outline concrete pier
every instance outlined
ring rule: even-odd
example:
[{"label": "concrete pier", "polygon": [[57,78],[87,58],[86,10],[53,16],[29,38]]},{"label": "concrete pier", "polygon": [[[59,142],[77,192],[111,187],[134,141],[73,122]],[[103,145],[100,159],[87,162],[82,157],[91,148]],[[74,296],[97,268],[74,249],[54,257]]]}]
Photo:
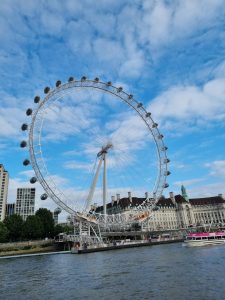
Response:
[{"label": "concrete pier", "polygon": [[130,248],[148,246],[152,246],[161,244],[165,244],[183,242],[184,240],[182,239],[168,239],[170,240],[152,241],[142,241],[128,242],[122,243],[124,242],[112,244],[107,244],[96,246],[89,246],[85,247],[73,248],[71,249],[71,253],[78,254],[82,254],[96,252],[113,250],[117,250],[126,248]]}]

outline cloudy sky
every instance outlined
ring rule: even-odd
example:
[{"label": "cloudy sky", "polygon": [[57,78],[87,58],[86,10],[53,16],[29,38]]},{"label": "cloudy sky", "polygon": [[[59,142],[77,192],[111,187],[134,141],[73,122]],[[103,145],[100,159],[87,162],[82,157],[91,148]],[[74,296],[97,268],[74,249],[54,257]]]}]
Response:
[{"label": "cloudy sky", "polygon": [[[3,163],[10,176],[9,202],[15,201],[15,191],[18,186],[29,186],[29,181],[32,171],[23,167],[22,162],[28,153],[18,147],[23,135],[20,130],[21,123],[28,121],[24,110],[34,106],[33,99],[35,95],[44,96],[43,89],[46,85],[52,87],[58,79],[65,83],[70,75],[80,78],[84,75],[90,78],[98,77],[105,81],[111,81],[117,86],[122,85],[127,92],[132,94],[148,108],[164,136],[165,143],[168,147],[171,175],[168,180],[170,186],[165,195],[171,190],[179,194],[181,184],[184,184],[190,197],[215,195],[219,193],[225,193],[225,78],[225,2],[221,0],[190,0],[158,1],[148,0],[120,1],[110,0],[88,1],[67,0],[61,1],[27,0],[0,0],[0,36],[1,40],[0,55],[0,163]],[[75,183],[70,177],[76,178],[78,170],[83,174],[94,165],[93,156],[99,147],[113,137],[117,137],[114,149],[114,161],[112,150],[111,169],[122,169],[129,179],[123,186],[125,190],[132,186],[132,174],[126,171],[132,169],[137,178],[141,178],[143,166],[146,166],[143,179],[146,183],[152,181],[156,157],[152,153],[152,143],[145,143],[146,137],[141,125],[129,109],[111,99],[108,103],[103,95],[86,93],[81,92],[77,95],[71,95],[60,107],[59,103],[47,113],[43,142],[46,152],[46,160],[57,184],[72,193],[82,192],[81,181]],[[133,145],[124,156],[116,155],[116,147],[126,149],[128,144]],[[56,207],[50,200],[41,203],[37,198],[37,209],[40,205],[52,208]],[[149,187],[138,185],[137,189],[141,192],[152,189]],[[139,156],[143,158],[143,150],[147,151],[146,160],[142,159],[138,167]],[[115,191],[116,182],[112,187],[112,195]],[[37,184],[38,194],[43,192]],[[81,156],[81,151],[86,154]]]}]

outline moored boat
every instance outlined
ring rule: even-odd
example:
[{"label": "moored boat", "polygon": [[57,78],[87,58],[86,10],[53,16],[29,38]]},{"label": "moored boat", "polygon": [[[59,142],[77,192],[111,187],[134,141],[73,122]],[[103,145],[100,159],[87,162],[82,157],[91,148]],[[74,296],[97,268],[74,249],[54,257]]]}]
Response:
[{"label": "moored boat", "polygon": [[199,233],[190,233],[187,235],[185,240],[184,243],[185,246],[193,247],[194,246],[199,246],[216,245],[225,244],[225,232],[203,232]]}]

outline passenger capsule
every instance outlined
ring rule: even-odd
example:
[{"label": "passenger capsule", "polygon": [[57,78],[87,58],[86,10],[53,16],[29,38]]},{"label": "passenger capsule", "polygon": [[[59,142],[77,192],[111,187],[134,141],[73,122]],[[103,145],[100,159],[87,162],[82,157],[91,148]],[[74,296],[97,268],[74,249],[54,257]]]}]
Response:
[{"label": "passenger capsule", "polygon": [[109,80],[107,83],[107,86],[111,86],[112,84],[111,80],[110,82]]},{"label": "passenger capsule", "polygon": [[148,111],[145,116],[148,117],[152,116],[151,115],[150,111],[149,113]]},{"label": "passenger capsule", "polygon": [[167,176],[168,176],[172,173],[169,171],[165,171],[164,175]]},{"label": "passenger capsule", "polygon": [[144,105],[142,103],[138,103],[137,106],[137,108],[140,108]]},{"label": "passenger capsule", "polygon": [[61,81],[59,80],[57,80],[55,85],[57,86],[55,87],[59,87],[61,85]]},{"label": "passenger capsule", "polygon": [[22,148],[25,148],[27,146],[27,142],[26,141],[22,141],[20,144],[21,149]]},{"label": "passenger capsule", "polygon": [[94,80],[95,82],[99,82],[99,78],[97,76]]},{"label": "passenger capsule", "polygon": [[131,93],[129,96],[128,94],[128,99],[133,99],[133,95]]},{"label": "passenger capsule", "polygon": [[68,82],[70,82],[74,81],[74,77],[69,77]]},{"label": "passenger capsule", "polygon": [[54,214],[60,214],[62,212],[61,208],[57,207],[54,211]]},{"label": "passenger capsule", "polygon": [[28,125],[24,123],[23,125],[22,123],[21,130],[24,131],[28,129]]},{"label": "passenger capsule", "polygon": [[160,207],[156,206],[151,210],[156,211],[160,209],[158,208]]},{"label": "passenger capsule", "polygon": [[32,177],[30,180],[30,183],[33,184],[37,182],[37,178],[36,177]]},{"label": "passenger capsule", "polygon": [[46,94],[48,94],[50,90],[50,88],[49,87],[45,87],[44,92]]},{"label": "passenger capsule", "polygon": [[170,159],[166,158],[165,160],[164,158],[164,163],[169,163],[170,161]]},{"label": "passenger capsule", "polygon": [[32,109],[30,108],[29,107],[26,111],[26,115],[28,116],[32,115]]},{"label": "passenger capsule", "polygon": [[124,89],[122,87],[118,87],[117,90],[117,92],[120,92]]},{"label": "passenger capsule", "polygon": [[35,104],[39,103],[40,99],[40,97],[39,96],[35,96],[34,99],[34,103],[37,103]]},{"label": "passenger capsule", "polygon": [[159,125],[157,123],[153,123],[152,128],[155,128]]},{"label": "passenger capsule", "polygon": [[163,186],[163,188],[168,188],[169,186],[168,182],[167,184],[166,182]]},{"label": "passenger capsule", "polygon": [[49,196],[45,193],[41,195],[40,199],[42,200],[46,200],[48,197]]},{"label": "passenger capsule", "polygon": [[161,133],[158,137],[160,139],[162,139],[164,137]]},{"label": "passenger capsule", "polygon": [[87,79],[86,75],[85,77],[84,75],[81,79],[81,81],[86,81]]},{"label": "passenger capsule", "polygon": [[165,146],[163,148],[162,146],[162,151],[165,151],[169,149],[167,148],[169,147]]},{"label": "passenger capsule", "polygon": [[27,159],[26,158],[23,162],[23,163],[24,166],[28,166],[30,163],[31,162]]}]

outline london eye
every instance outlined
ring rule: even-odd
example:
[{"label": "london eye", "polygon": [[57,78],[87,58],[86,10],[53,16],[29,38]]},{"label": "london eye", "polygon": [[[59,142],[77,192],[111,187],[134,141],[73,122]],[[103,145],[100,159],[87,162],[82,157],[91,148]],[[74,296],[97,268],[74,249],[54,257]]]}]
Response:
[{"label": "london eye", "polygon": [[[22,131],[27,131],[27,138],[20,142],[20,148],[29,148],[29,157],[24,159],[23,166],[31,166],[35,174],[30,180],[31,184],[40,183],[44,191],[41,196],[41,200],[51,199],[62,209],[71,215],[77,220],[83,220],[91,223],[98,224],[132,223],[137,220],[148,218],[162,195],[164,188],[168,188],[167,177],[170,173],[168,167],[167,147],[164,143],[164,138],[152,116],[151,112],[146,109],[142,102],[136,100],[134,96],[128,93],[120,86],[114,86],[110,81],[104,82],[97,78],[92,80],[83,76],[80,80],[70,77],[66,83],[57,80],[54,88],[45,87],[43,97],[34,96],[34,108],[27,108],[26,114],[30,121],[21,125]],[[109,201],[109,194],[113,198],[112,194],[120,195],[131,190],[144,190],[143,181],[147,192],[142,203],[134,206],[130,204],[130,213],[125,215],[121,212],[115,215],[107,213],[107,205]],[[63,167],[67,169],[70,179],[74,179],[73,186],[77,193],[71,193],[62,189],[56,175]],[[65,161],[62,152],[66,155],[75,155],[76,159]],[[58,142],[58,158],[57,160],[57,150],[54,144],[61,133],[61,142]],[[103,207],[99,213],[92,208],[97,205]],[[60,166],[60,158],[65,162]],[[68,141],[63,148],[64,141]],[[82,185],[86,181],[86,186]]]}]

